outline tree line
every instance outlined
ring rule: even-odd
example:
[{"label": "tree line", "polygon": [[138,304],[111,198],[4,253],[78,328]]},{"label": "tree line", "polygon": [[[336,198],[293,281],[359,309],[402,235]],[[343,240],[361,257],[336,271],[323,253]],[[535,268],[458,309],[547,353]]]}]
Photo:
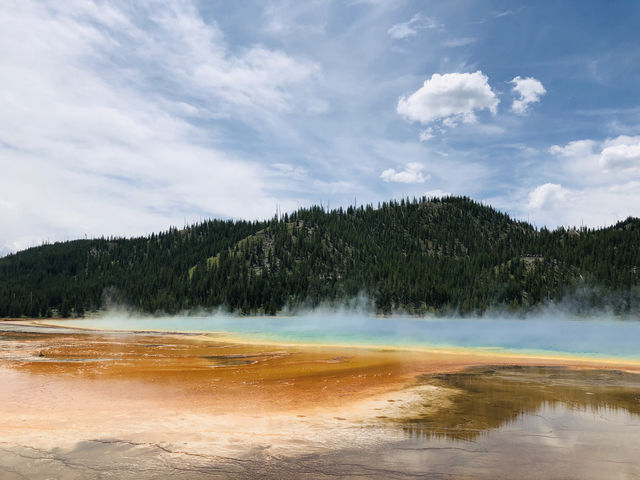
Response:
[{"label": "tree line", "polygon": [[640,220],[633,217],[606,228],[538,229],[465,197],[421,198],[330,210],[319,207],[306,208],[261,222],[210,220],[185,228],[137,238],[105,238],[56,243],[33,248],[0,259],[0,317],[80,316],[106,307],[111,303],[120,304],[141,312],[177,313],[184,310],[223,308],[248,314],[274,314],[286,307],[314,307],[327,303],[338,305],[362,294],[371,299],[376,312],[386,312],[479,314],[495,308],[525,312],[550,303],[573,301],[573,308],[588,311],[605,307],[619,314],[640,313]]}]

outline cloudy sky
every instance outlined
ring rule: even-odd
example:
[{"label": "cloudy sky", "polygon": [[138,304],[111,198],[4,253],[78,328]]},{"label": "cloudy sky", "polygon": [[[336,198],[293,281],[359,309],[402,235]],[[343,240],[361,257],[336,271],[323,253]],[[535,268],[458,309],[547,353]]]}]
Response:
[{"label": "cloudy sky", "polygon": [[538,225],[608,225],[640,211],[640,2],[416,1],[181,1],[4,0],[0,5],[0,254],[51,241],[106,235],[138,235],[209,218],[263,218],[311,204],[338,205],[372,203],[405,196],[464,194]]}]

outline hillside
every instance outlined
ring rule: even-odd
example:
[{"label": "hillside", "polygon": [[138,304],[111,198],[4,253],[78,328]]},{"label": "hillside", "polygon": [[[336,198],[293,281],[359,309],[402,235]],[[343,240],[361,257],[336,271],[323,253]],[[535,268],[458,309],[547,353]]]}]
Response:
[{"label": "hillside", "polygon": [[631,218],[605,229],[538,230],[491,208],[458,196],[440,199],[391,202],[380,205],[326,211],[317,206],[265,222],[225,221],[215,220],[142,238],[80,240],[36,247],[0,259],[0,316],[82,315],[87,311],[100,309],[113,302],[144,312],[174,313],[185,309],[222,307],[247,313],[275,313],[286,306],[316,306],[322,303],[339,304],[364,293],[382,314],[400,310],[416,313],[436,312],[480,313],[492,307],[526,311],[548,302],[561,302],[570,297],[580,309],[611,308],[619,314],[640,311],[640,220]]}]

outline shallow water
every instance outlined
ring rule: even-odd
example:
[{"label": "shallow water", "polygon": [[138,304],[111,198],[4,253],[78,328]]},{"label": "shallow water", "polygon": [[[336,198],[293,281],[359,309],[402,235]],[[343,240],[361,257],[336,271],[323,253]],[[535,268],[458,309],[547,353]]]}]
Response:
[{"label": "shallow water", "polygon": [[640,375],[612,370],[596,370],[578,371],[560,367],[487,366],[470,368],[458,373],[430,375],[420,379],[425,383],[456,390],[449,403],[422,415],[419,407],[410,418],[399,420],[407,436],[406,440],[389,444],[372,452],[367,452],[361,462],[380,468],[392,465],[408,478],[412,475],[423,475],[429,478],[553,478],[571,479],[640,478],[640,462],[637,457],[637,449],[640,444]]},{"label": "shallow water", "polygon": [[420,348],[439,347],[477,348],[525,353],[562,353],[578,355],[640,359],[640,321],[611,319],[603,317],[581,318],[556,315],[540,316],[524,319],[502,318],[449,318],[381,317],[353,314],[312,314],[292,317],[251,317],[216,315],[212,316],[183,316],[146,318],[112,315],[95,319],[70,320],[64,323],[73,326],[105,329],[224,332],[259,341],[351,345],[388,346]]},{"label": "shallow water", "polygon": [[451,401],[434,410],[430,405],[423,405],[425,414],[419,405],[408,417],[395,421],[404,429],[406,436],[404,440],[387,443],[366,451],[351,449],[319,457],[337,475],[370,475],[375,478],[512,479],[516,478],[591,479],[625,479],[640,478],[640,462],[637,456],[640,443],[640,375],[617,371],[595,370],[579,371],[558,367],[487,366],[470,368],[458,373],[429,375],[420,380],[426,384],[453,389],[456,393],[450,397]]},{"label": "shallow water", "polygon": [[[427,384],[456,390],[450,403],[444,408],[421,415],[418,409],[411,418],[403,418],[402,425],[412,437],[419,436],[438,437],[456,440],[472,440],[488,431],[516,428],[528,429],[527,425],[535,426],[541,418],[548,419],[562,417],[566,420],[585,415],[595,425],[605,417],[622,425],[633,425],[640,441],[640,431],[636,429],[640,424],[640,374],[614,370],[575,370],[562,367],[484,366],[468,368],[460,372],[421,376],[421,381]],[[599,429],[608,430],[608,425],[600,425]]]}]

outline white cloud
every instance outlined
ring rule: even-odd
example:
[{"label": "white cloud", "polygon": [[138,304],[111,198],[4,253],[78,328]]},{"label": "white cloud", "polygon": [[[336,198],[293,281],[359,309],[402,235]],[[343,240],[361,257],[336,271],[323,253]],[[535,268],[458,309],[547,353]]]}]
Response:
[{"label": "white cloud", "polygon": [[554,145],[547,150],[555,157],[549,163],[549,174],[567,184],[573,185],[578,184],[591,186],[601,184],[604,180],[609,182],[612,180],[603,174],[603,169],[599,163],[599,158],[600,144],[593,140],[587,139],[568,142],[566,145]]},{"label": "white cloud", "polygon": [[640,175],[640,136],[630,136],[622,135],[617,137],[608,139],[599,143],[590,139],[573,141],[564,146],[554,145],[549,149],[550,153],[565,158],[573,166],[576,173],[584,175],[588,171],[595,181],[608,182],[614,179],[621,181],[628,180],[629,175]]},{"label": "white cloud", "polygon": [[555,156],[548,170],[555,181],[540,185],[528,193],[526,204],[521,210],[533,221],[550,226],[564,225],[568,226],[585,224],[593,227],[610,225],[629,216],[640,216],[640,136],[628,136],[624,135],[598,142],[591,139],[572,141],[565,145],[554,145],[548,151]]},{"label": "white cloud", "polygon": [[397,171],[392,168],[383,171],[380,176],[381,179],[386,182],[395,182],[411,184],[414,183],[423,183],[431,177],[427,175],[426,178],[421,171],[425,168],[422,164],[415,162],[411,162],[406,165],[405,170]]},{"label": "white cloud", "polygon": [[449,196],[451,196],[451,192],[446,191],[439,189],[435,189],[433,190],[427,191],[423,194],[428,198],[441,198]]},{"label": "white cloud", "polygon": [[602,167],[608,170],[624,170],[631,169],[640,170],[640,136],[633,137],[625,136],[619,136],[617,138],[605,141],[599,158],[599,162]]},{"label": "white cloud", "polygon": [[559,202],[563,202],[569,195],[569,190],[565,189],[560,184],[546,183],[539,186],[529,193],[529,200],[528,207],[531,209],[541,209],[553,207],[555,205]]},{"label": "white cloud", "polygon": [[582,226],[599,227],[611,225],[630,216],[640,216],[640,181],[631,181],[616,185],[604,186],[568,188],[557,186],[561,188],[540,186],[530,193],[529,200],[534,203],[525,210],[527,219],[539,225],[545,225],[551,228],[561,225],[566,226]]},{"label": "white cloud", "polygon": [[421,132],[419,136],[420,141],[426,141],[434,137],[434,128],[430,127]]},{"label": "white cloud", "polygon": [[142,61],[148,64],[149,58],[158,63],[164,74],[177,83],[190,88],[192,92],[206,99],[218,99],[236,106],[259,106],[287,110],[292,108],[299,101],[304,101],[304,95],[297,99],[294,88],[319,73],[319,67],[313,63],[294,59],[282,51],[269,49],[259,45],[253,45],[235,54],[231,53],[224,40],[224,36],[216,23],[205,23],[191,3],[173,0],[149,13],[154,26],[139,32],[144,48]]},{"label": "white cloud", "polygon": [[417,35],[419,30],[440,28],[440,26],[436,20],[430,17],[426,17],[421,13],[416,13],[409,21],[396,24],[389,28],[387,32],[393,39],[403,39]]},{"label": "white cloud", "polygon": [[[409,140],[401,142],[390,140],[378,140],[372,141],[372,153],[374,157],[380,159],[385,168],[380,168],[379,171],[385,170],[387,165],[394,165],[398,158],[402,158],[408,163],[424,164],[426,158],[437,158],[437,161],[430,162],[425,168],[424,174],[425,180],[431,182],[439,188],[446,192],[461,193],[475,198],[479,198],[484,195],[483,190],[495,177],[495,171],[484,163],[479,161],[472,154],[466,155],[455,149],[448,150],[444,152],[433,149],[427,144]],[[400,171],[406,168],[395,168]],[[428,177],[426,171],[428,167]]]},{"label": "white cloud", "polygon": [[549,152],[553,154],[565,157],[583,157],[592,155],[597,143],[592,140],[587,139],[585,140],[572,141],[564,146],[554,145],[549,148]]},{"label": "white cloud", "polygon": [[155,231],[205,217],[270,217],[277,202],[285,209],[295,208],[296,202],[275,196],[277,181],[269,168],[224,151],[217,144],[221,135],[216,126],[191,123],[194,117],[207,119],[227,115],[267,118],[271,110],[306,109],[307,87],[318,69],[314,64],[294,59],[283,52],[256,46],[230,52],[216,23],[205,23],[191,2],[168,1],[160,4],[108,4],[88,1],[48,2],[17,0],[0,6],[0,191],[8,203],[0,204],[0,250],[18,250],[41,242],[98,235],[134,235]]},{"label": "white cloud", "polygon": [[472,123],[476,121],[476,112],[486,109],[495,115],[499,101],[489,84],[487,78],[480,70],[473,73],[461,73],[433,74],[431,78],[425,81],[422,87],[409,96],[400,98],[397,107],[397,113],[410,120],[428,124],[440,121],[443,126],[451,128],[460,123]]},{"label": "white cloud", "polygon": [[532,77],[523,78],[516,76],[510,83],[514,85],[512,91],[518,95],[518,98],[513,101],[512,107],[512,111],[519,115],[524,115],[528,113],[529,105],[533,103],[539,102],[541,97],[546,94],[546,90],[540,81]]}]

